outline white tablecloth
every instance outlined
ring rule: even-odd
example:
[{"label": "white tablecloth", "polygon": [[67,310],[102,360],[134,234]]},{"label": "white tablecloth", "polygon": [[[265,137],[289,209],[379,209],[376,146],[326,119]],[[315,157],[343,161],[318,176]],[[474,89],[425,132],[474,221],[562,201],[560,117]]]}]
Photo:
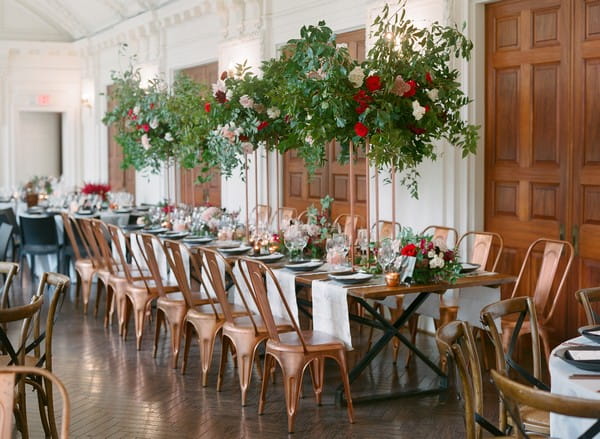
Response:
[{"label": "white tablecloth", "polygon": [[[551,354],[549,362],[549,367],[551,378],[551,389],[552,393],[563,395],[597,400],[600,399],[600,374],[598,379],[573,380],[568,377],[573,374],[589,374],[593,372],[584,371],[571,365],[554,355],[554,351],[565,346],[560,344]],[[596,420],[568,417],[551,413],[550,418],[550,431],[553,438],[567,439],[576,438],[593,425]],[[584,337],[578,337],[568,342],[594,345],[593,343]]]}]

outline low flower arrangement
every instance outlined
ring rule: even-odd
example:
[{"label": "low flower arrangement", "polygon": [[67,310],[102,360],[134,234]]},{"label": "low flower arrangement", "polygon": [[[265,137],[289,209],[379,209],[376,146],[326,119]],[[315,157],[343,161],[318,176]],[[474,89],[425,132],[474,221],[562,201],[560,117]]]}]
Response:
[{"label": "low flower arrangement", "polygon": [[446,282],[451,284],[456,282],[461,276],[460,272],[462,267],[457,257],[456,251],[448,248],[444,241],[437,239],[435,241],[431,235],[423,235],[415,234],[410,228],[403,228],[401,237],[396,243],[399,255],[394,262],[395,267],[399,269],[399,266],[405,258],[415,258],[414,265],[414,269],[411,277],[413,283],[421,284]]},{"label": "low flower arrangement", "polygon": [[111,187],[109,184],[101,183],[85,183],[81,190],[81,193],[87,195],[94,195],[92,194],[98,195],[102,198],[102,202],[107,200],[107,194],[111,191]]}]

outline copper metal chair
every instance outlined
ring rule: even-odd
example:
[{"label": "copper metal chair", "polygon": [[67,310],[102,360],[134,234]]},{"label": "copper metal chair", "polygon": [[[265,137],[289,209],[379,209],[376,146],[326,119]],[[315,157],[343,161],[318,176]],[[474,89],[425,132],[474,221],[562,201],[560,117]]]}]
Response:
[{"label": "copper metal chair", "polygon": [[579,302],[582,306],[585,312],[587,320],[587,325],[596,325],[600,324],[600,315],[596,312],[595,307],[600,300],[600,287],[591,288],[581,289],[576,292],[576,297]]},{"label": "copper metal chair", "polygon": [[258,228],[262,223],[265,227],[269,225],[269,220],[271,219],[272,211],[270,206],[258,204],[252,210],[249,216],[249,220],[252,222],[255,222],[258,216],[258,224],[255,224]]},{"label": "copper metal chair", "polygon": [[[324,367],[325,358],[331,358],[338,363],[347,401],[347,410],[350,423],[354,423],[353,407],[347,368],[345,347],[342,341],[328,334],[315,331],[302,331],[294,319],[277,279],[269,268],[264,264],[256,260],[241,258],[240,263],[246,266],[249,279],[248,286],[256,300],[262,318],[266,326],[269,337],[266,344],[262,383],[259,404],[259,414],[263,414],[264,410],[269,375],[275,362],[281,367],[283,373],[288,423],[288,432],[292,433],[294,429],[294,424],[304,371],[309,367],[317,403],[320,404],[323,385]],[[279,333],[268,301],[265,276],[269,276],[274,282],[294,330],[283,334]]]},{"label": "copper metal chair", "polygon": [[0,309],[9,307],[9,294],[12,284],[14,278],[18,272],[20,266],[16,263],[10,262],[0,262],[0,273],[4,278],[3,285],[0,291]]},{"label": "copper metal chair", "polygon": [[461,383],[462,395],[464,402],[464,418],[467,439],[482,439],[484,429],[496,436],[502,436],[503,425],[499,429],[483,416],[484,401],[483,394],[483,385],[481,369],[474,338],[469,323],[460,321],[454,321],[438,328],[436,335],[436,341],[440,352],[440,356],[444,361],[448,358],[453,360],[458,370]]},{"label": "copper metal chair", "polygon": [[62,401],[62,417],[60,435],[60,439],[68,439],[69,435],[70,413],[70,403],[67,391],[63,383],[52,373],[42,368],[23,366],[0,367],[0,436],[4,438],[12,437],[12,416],[10,416],[14,405],[19,403],[19,399],[14,390],[16,381],[17,387],[22,380],[22,376],[33,377],[38,377],[37,380],[52,383],[52,387],[56,387],[61,395]]},{"label": "copper metal chair", "polygon": [[[92,262],[97,279],[96,292],[96,310],[100,300],[102,288],[106,290],[111,272],[102,253],[100,246],[101,241],[97,240],[94,221],[98,221],[91,218],[79,218],[77,222],[79,226],[84,240],[87,244],[89,250],[88,254]],[[83,305],[83,313],[87,314],[88,305],[91,295],[91,284],[89,289],[81,288],[81,294]],[[79,300],[79,294],[77,294],[77,300]],[[76,292],[79,293],[79,287]]]},{"label": "copper metal chair", "polygon": [[[551,390],[541,380],[541,364],[540,341],[537,320],[537,315],[533,300],[529,297],[516,297],[485,306],[481,312],[481,321],[487,328],[494,347],[495,357],[495,367],[497,371],[507,376],[511,370],[531,385],[544,390]],[[549,414],[529,407],[522,407],[521,412],[529,430],[540,434],[549,435],[550,431],[549,424]],[[530,338],[530,346],[532,366],[532,371],[528,370],[517,362],[513,357],[518,339],[520,335],[520,331],[526,324]],[[500,400],[500,422],[501,428],[505,428],[507,420],[505,408]],[[504,323],[508,318],[516,323],[505,328]],[[497,320],[502,321],[502,328],[497,327]],[[503,338],[510,340],[508,346],[503,342]]]},{"label": "copper metal chair", "polygon": [[[182,334],[182,330],[185,325],[185,317],[189,307],[185,299],[185,295],[180,291],[168,292],[165,290],[160,270],[154,249],[161,251],[165,251],[161,242],[158,237],[148,234],[137,234],[136,237],[139,246],[144,249],[142,255],[155,283],[159,296],[156,303],[156,325],[154,341],[153,356],[156,357],[158,345],[158,341],[163,321],[165,322],[169,329],[171,336],[171,352],[172,356],[171,365],[173,368],[177,368],[178,359]],[[208,301],[200,297],[199,293],[194,294],[190,290],[190,298],[191,306],[203,305],[208,303]],[[181,245],[173,241],[171,245]],[[181,282],[177,281],[178,288]]]},{"label": "copper metal chair", "polygon": [[[246,398],[252,375],[253,364],[256,357],[256,351],[259,345],[268,338],[267,330],[261,316],[251,313],[251,309],[240,289],[240,285],[228,261],[219,253],[210,249],[197,249],[197,259],[203,263],[203,270],[209,273],[211,283],[222,308],[225,319],[222,330],[222,343],[221,356],[217,386],[217,391],[221,390],[223,376],[229,350],[235,353],[241,392],[242,407],[246,405]],[[225,271],[232,280],[235,286],[235,293],[239,294],[243,305],[243,314],[235,314],[233,305],[228,301],[224,280],[221,273],[220,265],[225,266]],[[275,321],[276,327],[279,332],[284,332],[293,330],[289,322]],[[246,277],[241,281],[246,285]],[[246,276],[244,272],[240,269],[242,276]],[[251,298],[256,305],[256,301],[252,296]]]},{"label": "copper metal chair", "polygon": [[174,274],[186,304],[186,310],[184,322],[185,330],[185,341],[182,373],[185,373],[192,339],[193,332],[196,333],[201,355],[202,385],[206,387],[208,378],[208,371],[211,365],[215,340],[225,320],[222,308],[215,298],[211,297],[204,280],[200,266],[196,261],[196,257],[192,254],[190,258],[191,266],[201,283],[200,293],[204,304],[198,304],[192,293],[189,279],[184,269],[183,257],[188,257],[187,251],[183,249],[185,256],[182,253],[182,248],[178,242],[170,241],[165,241],[164,245],[168,262]]},{"label": "copper metal chair", "polygon": [[595,423],[578,438],[588,438],[595,437],[600,426],[600,401],[559,395],[525,386],[508,378],[499,372],[491,370],[492,378],[516,426],[516,438],[534,438],[528,431],[526,424],[523,420],[523,413],[520,407],[533,407],[538,410],[550,412],[568,416],[584,418],[595,419]]},{"label": "copper metal chair", "polygon": [[[76,295],[78,298],[80,294],[84,297],[89,298],[95,274],[97,270],[91,257],[91,251],[80,227],[76,219],[64,212],[61,215],[63,222],[65,232],[68,237],[75,259],[74,264],[76,275]],[[87,257],[83,257],[80,250],[80,244],[84,247]],[[65,272],[68,273],[68,266]],[[96,305],[96,315],[98,308]]]},{"label": "copper metal chair", "polygon": [[381,240],[387,238],[394,240],[400,233],[402,229],[401,224],[397,222],[393,223],[391,221],[379,220],[376,224],[374,223],[371,228],[371,236],[372,238],[377,236],[377,230],[379,233],[379,239]]},{"label": "copper metal chair", "polygon": [[271,228],[282,229],[286,224],[289,225],[290,221],[294,220],[297,216],[297,209],[289,207],[280,207],[272,215],[270,220],[270,224]]},{"label": "copper metal chair", "polygon": [[[536,309],[539,326],[539,331],[545,356],[548,360],[552,348],[563,340],[557,340],[552,322],[574,258],[574,250],[572,244],[566,241],[546,239],[538,239],[531,244],[527,251],[512,293],[511,297],[524,296],[532,296]],[[534,252],[543,248],[543,253],[540,267],[536,278],[532,274],[533,268]],[[505,321],[502,328],[514,325],[512,321]],[[527,330],[527,324],[522,329],[524,334]],[[558,279],[558,287],[553,287]],[[509,340],[505,338],[505,345]]]},{"label": "copper metal chair", "polygon": [[361,215],[355,214],[353,219],[350,214],[340,214],[334,219],[333,224],[334,227],[337,226],[339,231],[349,236],[353,234],[356,238],[357,233],[357,229],[361,227],[365,222],[364,218]]},{"label": "copper metal chair", "polygon": [[453,247],[457,244],[459,235],[457,229],[451,227],[435,225],[430,225],[425,228],[420,234],[432,234],[434,240],[442,240],[442,242],[446,243],[449,247]]},{"label": "copper metal chair", "polygon": [[[34,295],[31,300],[29,305],[17,306],[5,309],[0,309],[0,322],[2,326],[0,330],[1,345],[5,353],[7,354],[0,356],[0,365],[4,366],[9,365],[25,365],[26,348],[28,344],[33,339],[32,332],[35,317],[39,315],[43,302],[43,297],[40,295]],[[20,431],[23,438],[29,438],[27,419],[25,386],[25,380],[23,377],[17,381],[17,389],[14,396],[15,400],[14,411],[17,428]],[[7,324],[13,322],[21,322],[21,328],[17,348],[15,349],[3,328]],[[48,436],[50,432],[47,423],[43,425]],[[42,416],[45,412],[41,411]]]}]

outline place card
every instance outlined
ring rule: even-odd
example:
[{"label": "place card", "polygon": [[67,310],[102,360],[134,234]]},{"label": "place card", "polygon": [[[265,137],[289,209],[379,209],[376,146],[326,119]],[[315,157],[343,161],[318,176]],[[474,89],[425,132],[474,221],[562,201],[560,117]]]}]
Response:
[{"label": "place card", "polygon": [[573,360],[580,361],[596,361],[600,360],[600,350],[568,350],[569,355]]}]

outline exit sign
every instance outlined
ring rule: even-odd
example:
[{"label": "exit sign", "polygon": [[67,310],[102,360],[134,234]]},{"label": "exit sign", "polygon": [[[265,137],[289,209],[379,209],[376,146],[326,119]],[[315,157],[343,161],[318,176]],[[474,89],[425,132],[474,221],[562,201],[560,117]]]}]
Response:
[{"label": "exit sign", "polygon": [[50,95],[46,94],[40,94],[36,96],[36,101],[37,105],[42,106],[46,106],[50,104]]}]

